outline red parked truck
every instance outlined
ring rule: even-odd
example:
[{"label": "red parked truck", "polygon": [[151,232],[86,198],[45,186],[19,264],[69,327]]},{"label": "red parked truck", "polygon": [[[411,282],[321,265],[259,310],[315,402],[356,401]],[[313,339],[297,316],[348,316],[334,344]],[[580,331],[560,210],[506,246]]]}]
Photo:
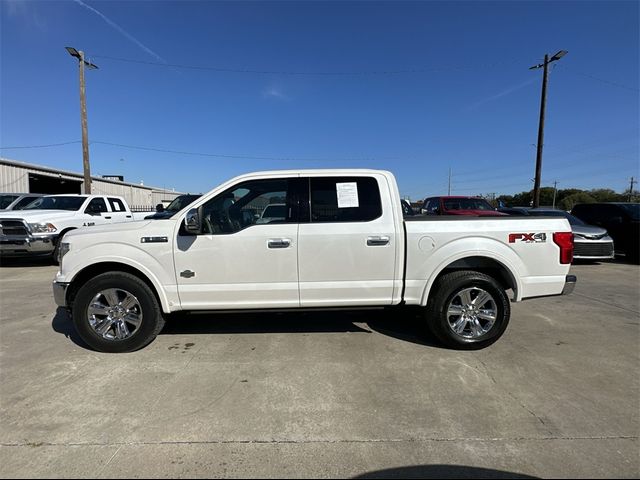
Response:
[{"label": "red parked truck", "polygon": [[422,206],[421,213],[429,215],[457,215],[480,216],[505,216],[506,214],[499,212],[488,202],[484,198],[465,196],[439,196],[426,198]]}]

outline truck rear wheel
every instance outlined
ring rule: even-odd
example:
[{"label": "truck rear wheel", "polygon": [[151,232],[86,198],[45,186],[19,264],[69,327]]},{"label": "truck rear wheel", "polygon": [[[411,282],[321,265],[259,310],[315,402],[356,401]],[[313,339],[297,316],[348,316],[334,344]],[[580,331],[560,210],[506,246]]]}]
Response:
[{"label": "truck rear wheel", "polygon": [[145,346],[155,339],[164,326],[164,317],[154,293],[146,283],[134,275],[122,272],[107,272],[92,278],[78,290],[73,305],[73,322],[81,338],[92,348],[100,352],[118,353],[135,351]]},{"label": "truck rear wheel", "polygon": [[428,327],[437,338],[448,347],[468,350],[479,349],[489,346],[501,337],[507,328],[510,317],[510,303],[504,288],[492,277],[476,271],[456,271],[442,276],[434,286],[426,308],[426,318]]}]

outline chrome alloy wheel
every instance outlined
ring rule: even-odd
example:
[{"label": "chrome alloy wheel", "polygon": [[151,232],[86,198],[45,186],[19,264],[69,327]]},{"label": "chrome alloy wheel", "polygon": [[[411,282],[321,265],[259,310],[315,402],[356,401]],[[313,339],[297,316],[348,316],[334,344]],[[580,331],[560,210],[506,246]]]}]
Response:
[{"label": "chrome alloy wheel", "polygon": [[497,307],[496,302],[490,293],[478,287],[470,287],[462,290],[456,293],[451,300],[447,308],[447,322],[452,331],[457,335],[467,339],[476,339],[488,333],[493,326],[497,318]]},{"label": "chrome alloy wheel", "polygon": [[139,300],[129,292],[125,290],[114,288],[100,291],[100,292],[94,296],[87,309],[87,316],[89,323],[95,332],[103,338],[109,340],[123,340],[128,338],[135,333],[142,323],[142,311]]}]

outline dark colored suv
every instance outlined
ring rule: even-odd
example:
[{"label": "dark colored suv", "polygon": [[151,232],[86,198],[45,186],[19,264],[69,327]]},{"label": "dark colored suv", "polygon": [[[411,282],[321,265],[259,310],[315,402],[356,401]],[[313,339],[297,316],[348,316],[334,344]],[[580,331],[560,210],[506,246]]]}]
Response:
[{"label": "dark colored suv", "polygon": [[579,204],[574,206],[571,213],[587,223],[605,228],[614,240],[616,253],[624,253],[629,260],[638,263],[640,256],[640,203],[593,203],[591,204]]}]

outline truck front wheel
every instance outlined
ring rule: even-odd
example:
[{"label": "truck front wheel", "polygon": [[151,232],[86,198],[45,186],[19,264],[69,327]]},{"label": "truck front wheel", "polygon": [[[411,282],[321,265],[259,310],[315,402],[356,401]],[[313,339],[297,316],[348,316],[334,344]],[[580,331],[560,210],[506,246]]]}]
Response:
[{"label": "truck front wheel", "polygon": [[98,351],[113,353],[130,352],[140,349],[154,340],[164,326],[164,318],[154,293],[146,283],[136,276],[122,272],[107,272],[93,278],[79,288],[73,304],[73,321],[80,337],[92,348]]},{"label": "truck front wheel", "polygon": [[502,336],[508,325],[510,317],[510,303],[504,288],[492,277],[476,271],[456,271],[442,276],[435,284],[428,302],[426,312],[427,325],[433,334],[448,347],[468,350],[479,349],[489,346]]}]

